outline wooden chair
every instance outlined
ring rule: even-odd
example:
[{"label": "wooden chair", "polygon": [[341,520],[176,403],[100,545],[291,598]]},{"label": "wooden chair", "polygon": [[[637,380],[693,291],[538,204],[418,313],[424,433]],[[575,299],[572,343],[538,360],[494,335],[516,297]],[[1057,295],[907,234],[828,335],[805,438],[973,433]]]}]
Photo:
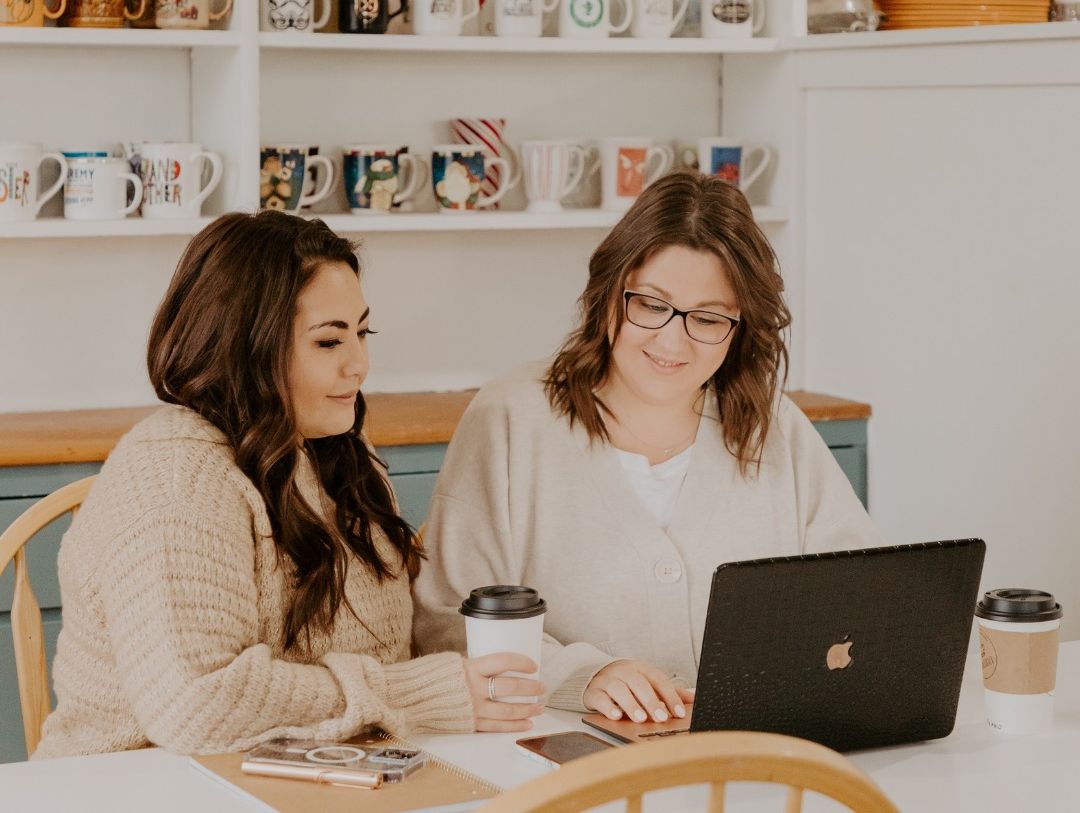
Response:
[{"label": "wooden chair", "polygon": [[25,739],[28,757],[35,750],[40,739],[42,726],[51,709],[51,705],[41,612],[30,584],[25,552],[25,543],[49,523],[68,512],[74,516],[88,494],[95,477],[91,476],[64,486],[38,501],[19,516],[0,536],[0,574],[14,559],[14,591],[10,617]]},{"label": "wooden chair", "polygon": [[900,813],[875,784],[844,756],[824,746],[799,738],[761,732],[725,731],[676,736],[660,741],[615,748],[568,762],[553,773],[507,791],[482,808],[479,813],[575,813],[620,799],[626,799],[626,813],[641,813],[643,793],[675,786],[698,784],[712,785],[706,813],[724,813],[725,784],[736,781],[776,783],[789,786],[785,813],[801,812],[804,790],[815,791],[848,806],[857,813]]}]

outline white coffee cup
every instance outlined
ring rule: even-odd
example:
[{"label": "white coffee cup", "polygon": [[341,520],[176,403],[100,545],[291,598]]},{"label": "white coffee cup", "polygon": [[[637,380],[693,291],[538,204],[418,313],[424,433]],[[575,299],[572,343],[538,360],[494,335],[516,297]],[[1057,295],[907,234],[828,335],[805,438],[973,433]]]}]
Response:
[{"label": "white coffee cup", "polygon": [[1058,639],[1062,610],[1051,594],[1037,590],[1007,588],[987,591],[978,604],[975,613],[979,628],[980,657],[982,669],[987,723],[992,730],[1005,734],[1030,734],[1048,731],[1052,728],[1057,659],[1059,644]]},{"label": "white coffee cup", "polygon": [[[0,142],[0,221],[33,221],[46,202],[59,192],[63,185],[67,168],[66,160],[60,153],[45,152],[38,143]],[[47,159],[58,163],[60,168],[59,179],[39,196],[38,191],[41,175],[41,167]]]},{"label": "white coffee cup", "polygon": [[211,23],[223,19],[232,9],[232,0],[220,0],[222,7],[216,12],[212,10],[212,0],[155,0],[155,26],[160,29],[184,29],[195,30],[208,29]]},{"label": "white coffee cup", "polygon": [[701,0],[701,37],[713,39],[740,39],[752,37],[762,31],[765,21],[765,0]]},{"label": "white coffee cup", "polygon": [[699,171],[708,175],[716,175],[730,182],[744,192],[762,175],[772,161],[773,151],[769,146],[736,138],[724,137],[706,137],[698,140],[697,158]]},{"label": "white coffee cup", "polygon": [[521,147],[521,161],[526,196],[529,202],[525,211],[534,212],[562,212],[560,199],[569,194],[581,183],[586,173],[586,155],[582,148],[567,141],[525,141]]},{"label": "white coffee cup", "polygon": [[316,18],[315,11],[317,0],[260,0],[260,9],[259,26],[262,31],[285,31],[298,34],[310,34],[325,27],[329,22],[332,10],[332,0],[322,0],[322,13]]},{"label": "white coffee cup", "polygon": [[544,12],[553,11],[558,5],[560,0],[509,0],[494,0],[493,17],[494,34],[498,36],[511,37],[540,37],[542,33]]},{"label": "white coffee cup", "polygon": [[601,208],[611,211],[627,211],[643,189],[670,169],[674,158],[673,151],[669,145],[654,145],[653,139],[646,137],[617,137],[600,139],[601,189]]},{"label": "white coffee cup", "polygon": [[[463,602],[459,611],[465,616],[468,658],[475,658],[502,652],[518,653],[530,657],[540,668],[543,637],[543,623],[547,605],[534,589],[521,586],[496,585],[473,589],[469,597]],[[527,696],[497,696],[493,698],[503,702],[534,703],[538,698]],[[528,674],[516,672],[505,672],[508,677],[524,677],[539,680],[539,673]]]},{"label": "white coffee cup", "polygon": [[[139,208],[142,200],[143,185],[139,177],[132,172],[128,160],[93,150],[64,150],[67,166],[64,187],[64,217],[73,220],[109,220],[122,219]],[[129,182],[133,188],[132,201],[129,205],[128,186]]]},{"label": "white coffee cup", "polygon": [[613,34],[624,33],[632,23],[634,7],[631,0],[622,0],[625,16],[618,25],[613,25],[611,19],[610,0],[561,0],[559,15],[559,24],[558,33],[560,37],[579,38],[606,38]]},{"label": "white coffee cup", "polygon": [[[141,209],[143,217],[154,219],[196,218],[200,216],[202,204],[220,183],[223,172],[223,161],[217,153],[204,150],[200,144],[176,142],[141,143],[138,149],[141,161],[139,174],[144,188]],[[207,164],[213,169],[209,180],[203,183],[204,171]]]},{"label": "white coffee cup", "polygon": [[682,22],[689,4],[689,0],[634,0],[634,9],[631,33],[634,38],[662,39],[670,37]]},{"label": "white coffee cup", "polygon": [[[479,15],[480,6],[479,0],[417,0],[411,9],[413,33],[417,35],[456,36],[462,34],[463,23]],[[465,4],[471,1],[473,8],[467,13],[464,9]]]}]

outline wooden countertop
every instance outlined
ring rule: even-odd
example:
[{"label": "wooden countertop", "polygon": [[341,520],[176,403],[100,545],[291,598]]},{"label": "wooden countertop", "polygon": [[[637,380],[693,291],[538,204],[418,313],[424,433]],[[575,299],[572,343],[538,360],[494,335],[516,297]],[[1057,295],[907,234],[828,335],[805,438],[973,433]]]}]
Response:
[{"label": "wooden countertop", "polygon": [[[0,414],[0,466],[38,465],[103,461],[122,435],[157,406]],[[369,435],[376,446],[435,444],[448,442],[463,412],[476,391],[432,393],[373,394],[366,396],[369,408]],[[866,419],[872,412],[868,404],[810,392],[795,391],[787,393],[812,421]]]}]

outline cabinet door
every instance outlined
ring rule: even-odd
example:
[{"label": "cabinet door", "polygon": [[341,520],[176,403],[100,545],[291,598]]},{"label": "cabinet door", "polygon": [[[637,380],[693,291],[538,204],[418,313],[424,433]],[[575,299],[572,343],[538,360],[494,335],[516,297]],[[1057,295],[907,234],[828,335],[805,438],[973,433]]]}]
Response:
[{"label": "cabinet door", "polygon": [[[10,620],[5,612],[0,618],[0,763],[25,760],[27,757],[22,725],[22,719],[17,682]],[[61,626],[60,610],[43,610],[43,619],[47,662],[51,665],[55,654],[56,642]],[[53,694],[51,702],[55,708],[56,698]]]}]

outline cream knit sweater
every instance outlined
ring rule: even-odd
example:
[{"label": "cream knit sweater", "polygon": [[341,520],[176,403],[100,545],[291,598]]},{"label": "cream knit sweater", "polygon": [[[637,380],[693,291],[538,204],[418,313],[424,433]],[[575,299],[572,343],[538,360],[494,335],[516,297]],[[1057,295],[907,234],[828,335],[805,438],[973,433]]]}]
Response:
[{"label": "cream knit sweater", "polygon": [[492,584],[523,584],[537,589],[548,605],[540,676],[552,692],[548,705],[581,711],[583,692],[595,672],[616,658],[636,658],[652,662],[684,685],[695,681],[713,570],[724,562],[885,544],[826,445],[803,413],[786,397],[781,398],[765,446],[761,471],[744,478],[724,444],[715,397],[709,396],[671,525],[664,531],[634,491],[611,445],[590,442],[584,431],[553,414],[540,382],[547,365],[531,364],[485,386],[473,400],[457,428],[437,482],[424,536],[430,557],[413,589],[418,603],[413,632],[422,652],[464,647],[464,628],[457,608],[473,587]]},{"label": "cream knit sweater", "polygon": [[[283,619],[290,600],[289,562],[279,560],[264,503],[253,484],[241,473],[221,432],[191,410],[170,405],[144,420],[122,439],[110,457],[61,546],[58,568],[63,599],[63,624],[53,669],[58,706],[46,721],[35,758],[130,749],[155,744],[184,754],[244,750],[263,740],[283,736],[343,739],[375,724],[396,732],[411,730],[471,731],[473,711],[459,654],[443,653],[409,661],[412,608],[406,572],[380,584],[357,559],[350,562],[345,593],[363,625],[343,605],[330,635],[314,635],[310,652],[304,656],[281,650]],[[306,457],[298,481],[302,496],[317,510],[328,502]],[[396,552],[383,536],[377,541],[387,563],[398,561]]]}]

